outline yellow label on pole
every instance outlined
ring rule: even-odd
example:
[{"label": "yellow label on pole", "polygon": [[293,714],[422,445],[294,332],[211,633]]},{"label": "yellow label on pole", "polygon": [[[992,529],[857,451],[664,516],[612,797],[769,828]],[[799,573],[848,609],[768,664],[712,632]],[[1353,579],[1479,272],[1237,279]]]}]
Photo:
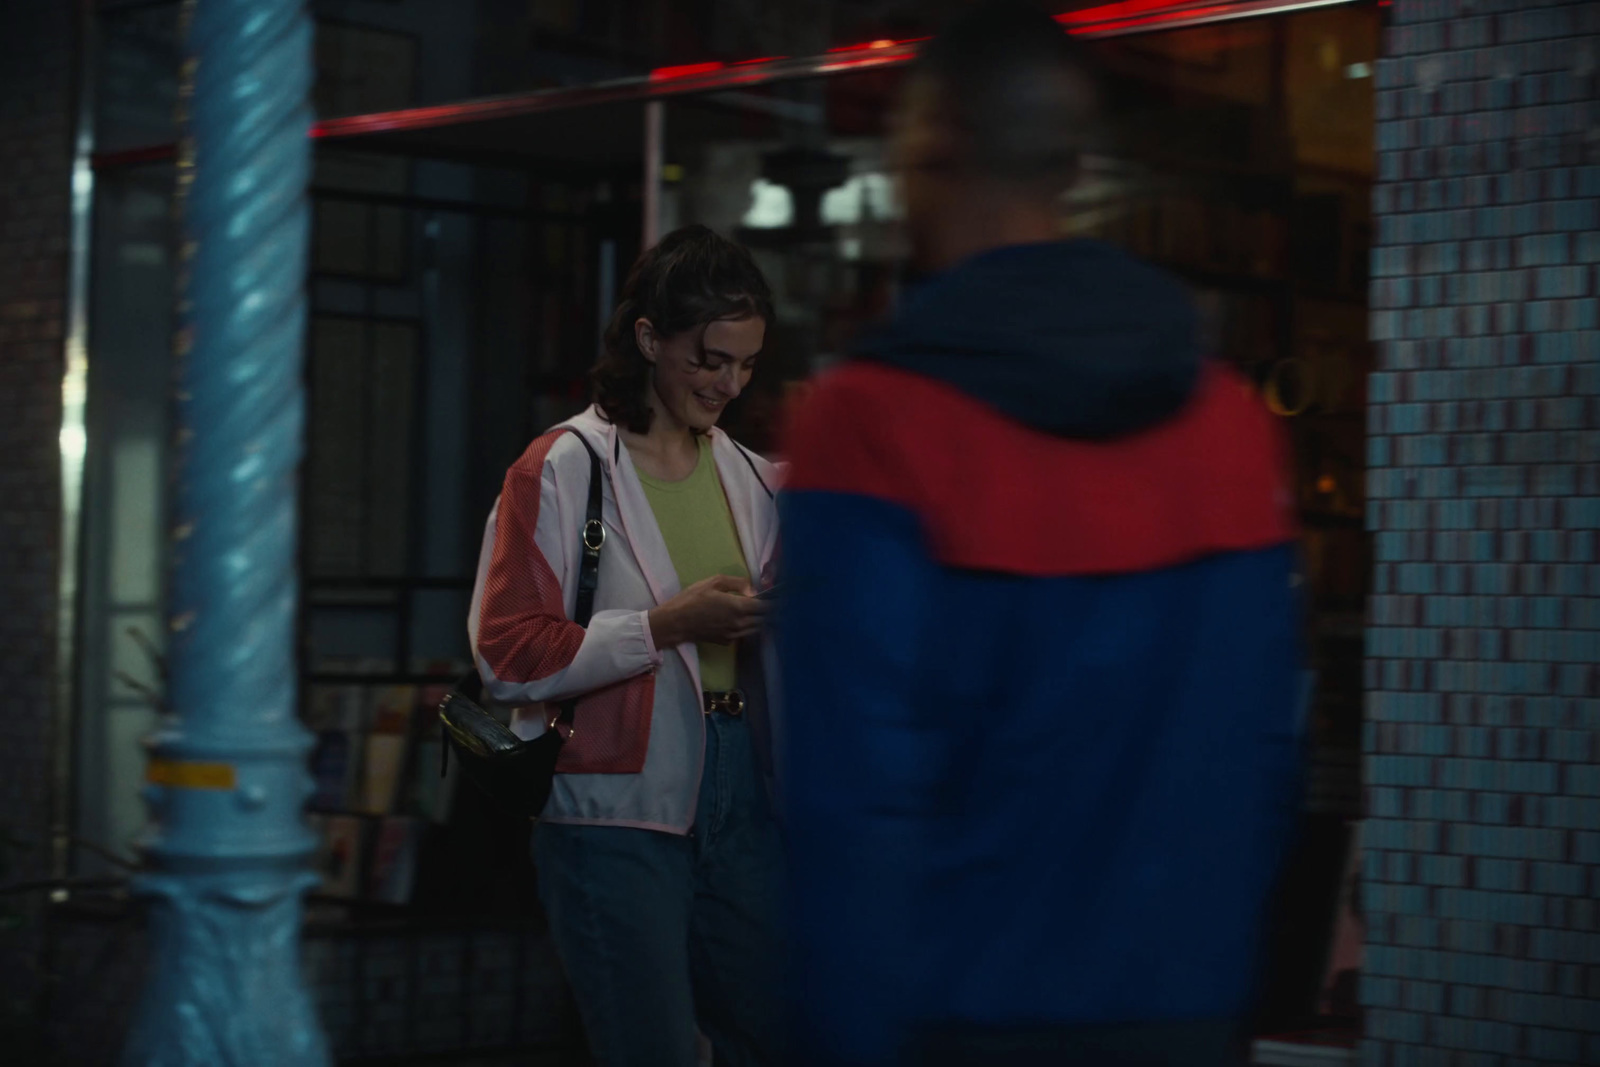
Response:
[{"label": "yellow label on pole", "polygon": [[237,784],[235,767],[231,764],[160,760],[151,760],[148,765],[146,779],[149,783],[170,788],[209,790],[233,790]]}]

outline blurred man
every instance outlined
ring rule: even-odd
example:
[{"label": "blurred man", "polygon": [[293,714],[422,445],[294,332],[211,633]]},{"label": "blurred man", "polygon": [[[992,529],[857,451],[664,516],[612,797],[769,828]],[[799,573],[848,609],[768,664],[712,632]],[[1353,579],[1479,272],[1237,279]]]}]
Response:
[{"label": "blurred man", "polygon": [[1270,417],[1240,377],[1200,358],[1190,303],[1169,278],[1105,245],[1058,239],[1060,193],[1073,182],[1096,111],[1096,86],[1082,51],[1047,16],[986,4],[928,45],[906,90],[893,146],[920,282],[847,364],[824,378],[793,420],[784,522],[786,573],[779,632],[786,692],[785,785],[797,946],[800,1064],[1221,1064],[1236,1061],[1252,988],[1261,922],[1293,812],[1298,619],[1282,443]]}]

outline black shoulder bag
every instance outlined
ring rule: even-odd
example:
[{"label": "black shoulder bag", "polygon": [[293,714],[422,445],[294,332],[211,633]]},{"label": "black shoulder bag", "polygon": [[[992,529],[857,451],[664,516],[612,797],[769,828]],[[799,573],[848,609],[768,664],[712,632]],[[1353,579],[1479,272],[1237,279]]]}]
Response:
[{"label": "black shoulder bag", "polygon": [[[535,818],[542,812],[551,792],[556,763],[565,740],[557,725],[573,723],[577,699],[562,702],[555,719],[541,736],[525,742],[484,708],[483,684],[476,669],[461,679],[440,704],[439,713],[445,742],[441,747],[441,775],[447,769],[450,749],[455,750],[468,780],[502,807]],[[591,620],[605,530],[602,521],[602,467],[598,456],[582,435],[572,431],[590,455],[590,481],[586,519],[580,537],[582,556],[573,622],[585,628]]]}]

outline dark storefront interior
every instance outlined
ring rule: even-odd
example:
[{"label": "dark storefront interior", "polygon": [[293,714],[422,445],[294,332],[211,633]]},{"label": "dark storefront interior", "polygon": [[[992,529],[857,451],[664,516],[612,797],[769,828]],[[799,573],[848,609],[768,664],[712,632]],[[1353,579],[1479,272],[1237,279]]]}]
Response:
[{"label": "dark storefront interior", "polygon": [[[306,964],[336,1050],[352,1058],[415,1050],[556,1047],[577,1039],[540,925],[518,826],[439,773],[439,740],[430,709],[468,662],[464,621],[483,524],[505,469],[539,431],[581,408],[605,315],[651,219],[657,233],[698,221],[751,245],[776,289],[779,317],[757,383],[729,415],[728,429],[755,449],[774,453],[787,389],[846,352],[853,332],[892,302],[901,252],[884,150],[885,116],[905,67],[892,60],[925,26],[841,3],[832,26],[708,27],[660,2],[635,19],[613,4],[482,2],[466,27],[421,4],[317,3],[319,70],[309,368],[310,442],[303,478],[302,706],[316,734],[314,817],[325,833],[324,886],[311,900]],[[1062,232],[1114,242],[1164,266],[1193,286],[1215,351],[1256,380],[1293,440],[1310,599],[1309,785],[1301,844],[1283,888],[1260,1032],[1358,1031],[1353,972],[1329,984],[1329,963],[1361,811],[1361,629],[1371,563],[1364,525],[1367,291],[1374,150],[1372,77],[1382,10],[1364,2],[1100,38],[1095,44],[1111,78],[1114,122],[1083,183],[1063,205]],[[77,771],[79,833],[125,854],[141,823],[137,737],[148,730],[160,675],[145,647],[160,635],[160,589],[160,514],[134,498],[159,495],[166,459],[173,176],[170,117],[176,94],[177,5],[136,3],[102,14],[90,398],[91,463],[87,474]],[[740,83],[739,58],[829,52],[835,59]],[[84,898],[79,937],[109,941],[123,903]],[[562,89],[664,64],[673,68],[610,91]]]}]

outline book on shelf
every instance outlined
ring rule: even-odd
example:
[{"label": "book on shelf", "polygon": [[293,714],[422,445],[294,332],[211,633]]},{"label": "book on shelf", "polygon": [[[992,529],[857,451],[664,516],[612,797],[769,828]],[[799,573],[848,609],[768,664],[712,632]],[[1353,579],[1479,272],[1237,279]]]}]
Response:
[{"label": "book on shelf", "polygon": [[324,895],[344,899],[357,899],[360,895],[362,884],[361,873],[365,851],[366,821],[354,815],[312,815],[310,819],[312,826],[321,836],[321,842],[317,855],[317,869],[323,880],[321,890]]},{"label": "book on shelf", "polygon": [[442,824],[448,820],[448,771],[443,761],[443,740],[436,734],[419,738],[413,782],[412,807],[417,816],[435,824]]},{"label": "book on shelf", "polygon": [[396,803],[404,770],[408,739],[405,734],[374,733],[369,733],[365,740],[360,810],[368,814],[381,815],[391,813]]},{"label": "book on shelf", "polygon": [[364,728],[366,716],[366,690],[360,685],[314,685],[309,688],[307,704],[306,725],[316,733],[326,729],[358,732]]},{"label": "book on shelf", "polygon": [[367,695],[363,687],[352,685],[321,685],[311,687],[308,695],[307,726],[315,733],[316,741],[311,760],[315,791],[311,802],[314,807],[326,810],[347,810],[357,802],[363,752],[362,741],[365,726]]},{"label": "book on shelf", "polygon": [[374,691],[368,728],[374,733],[403,734],[409,731],[418,699],[417,687],[408,685],[380,686]]},{"label": "book on shelf", "polygon": [[423,824],[419,820],[403,816],[389,816],[379,821],[368,887],[368,898],[381,903],[403,905],[409,903],[414,889]]},{"label": "book on shelf", "polygon": [[353,732],[339,729],[325,729],[318,732],[311,760],[314,791],[311,802],[312,807],[324,811],[348,810],[354,799],[355,787],[360,775],[360,757],[362,749],[359,736]]},{"label": "book on shelf", "polygon": [[370,728],[364,740],[363,752],[362,783],[359,810],[372,815],[386,815],[394,812],[399,802],[406,766],[413,712],[416,705],[416,688],[412,686],[386,686],[377,690],[374,694],[370,718]]}]

